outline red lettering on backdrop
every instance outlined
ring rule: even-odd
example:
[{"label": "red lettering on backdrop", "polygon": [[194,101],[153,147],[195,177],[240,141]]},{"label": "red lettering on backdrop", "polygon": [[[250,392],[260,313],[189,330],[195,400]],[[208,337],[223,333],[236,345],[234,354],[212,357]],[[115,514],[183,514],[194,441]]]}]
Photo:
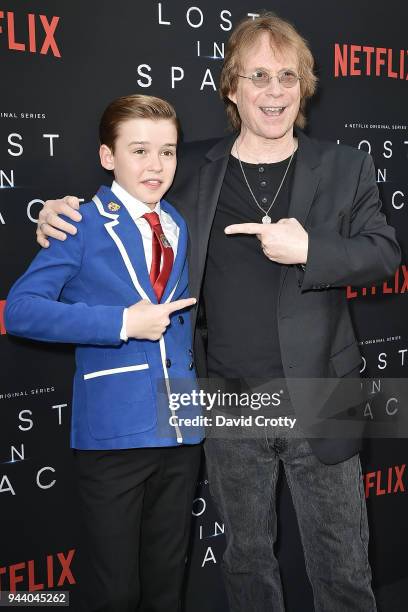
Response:
[{"label": "red lettering on backdrop", "polygon": [[4,312],[6,301],[4,300],[0,300],[0,335],[4,335],[6,334],[6,330],[4,320]]},{"label": "red lettering on backdrop", "polygon": [[[0,567],[0,576],[7,573],[7,568],[5,567]],[[2,588],[1,582],[0,584],[0,590],[4,590],[6,589]]]},{"label": "red lettering on backdrop", "polygon": [[[18,41],[17,39],[15,19],[17,14],[9,10],[8,12],[0,11],[0,20],[4,19],[6,13],[8,47],[10,50],[24,52],[37,53],[37,43],[41,44],[40,54],[45,55],[51,52],[57,59],[62,56],[55,37],[55,32],[61,17],[53,16],[50,20],[44,15],[38,15],[31,13],[24,15],[26,22],[22,28],[21,24],[18,30]],[[44,35],[40,42],[39,31],[41,29]],[[0,25],[0,34],[4,33],[4,27]],[[38,24],[41,27],[37,28]]]},{"label": "red lettering on backdrop", "polygon": [[[61,552],[47,555],[46,560],[46,574],[44,582],[36,582],[36,575],[42,575],[44,571],[42,564],[42,560],[35,560],[31,559],[26,562],[15,563],[7,567],[0,567],[0,577],[4,576],[0,585],[0,591],[8,590],[14,592],[17,590],[17,585],[24,582],[24,589],[28,588],[29,592],[52,588],[56,586],[60,587],[66,583],[73,584],[77,584],[70,567],[75,553],[75,549],[71,549],[66,553]],[[58,565],[60,568],[60,573],[57,585],[55,585],[54,573]],[[8,584],[4,577],[5,575],[8,579]]]},{"label": "red lettering on backdrop", "polygon": [[44,584],[42,583],[35,583],[35,564],[34,560],[29,560],[28,563],[28,590],[30,591],[43,590],[44,588]]},{"label": "red lettering on backdrop", "polygon": [[406,265],[401,265],[396,271],[394,275],[393,281],[384,281],[379,288],[374,285],[369,288],[363,287],[354,289],[351,285],[346,287],[346,299],[353,299],[359,297],[365,297],[368,295],[376,295],[377,293],[385,295],[390,294],[403,294],[408,292],[408,269]]},{"label": "red lettering on backdrop", "polygon": [[[391,48],[376,47],[370,46],[363,46],[356,44],[346,44],[334,43],[334,77],[370,76],[374,76],[378,77],[383,76],[390,78],[408,80],[408,72],[406,66],[406,58],[408,51],[403,49],[398,51]],[[399,71],[396,70],[397,66]]]},{"label": "red lettering on backdrop", "polygon": [[378,470],[375,472],[370,472],[363,475],[365,492],[365,496],[367,499],[372,491],[375,496],[381,496],[387,494],[394,494],[400,492],[405,492],[405,486],[403,480],[406,464],[399,466],[398,465],[389,467],[386,472],[383,470]]},{"label": "red lettering on backdrop", "polygon": [[401,465],[403,466],[395,466],[395,470],[397,479],[397,481],[395,485],[394,492],[395,493],[399,491],[404,492],[405,488],[402,479],[403,474],[405,470],[406,464]]},{"label": "red lettering on backdrop", "polygon": [[34,14],[30,14],[28,15],[29,35],[29,48],[30,52],[35,53],[36,51],[36,37],[35,20],[35,16]]},{"label": "red lettering on backdrop", "polygon": [[14,13],[11,12],[7,12],[7,23],[8,31],[9,49],[21,51],[25,51],[25,44],[16,42],[15,37]]},{"label": "red lettering on backdrop", "polygon": [[341,76],[347,76],[347,59],[348,55],[347,50],[347,45],[342,45],[342,50],[340,45],[336,42],[334,52],[334,71],[335,77],[338,77],[341,72]]},{"label": "red lettering on backdrop", "polygon": [[404,293],[404,292],[408,291],[408,271],[406,266],[402,264],[401,269],[403,273],[403,284],[401,288],[400,293]]},{"label": "red lettering on backdrop", "polygon": [[398,78],[398,73],[392,70],[392,49],[388,49],[388,76],[391,78]]},{"label": "red lettering on backdrop", "polygon": [[388,286],[387,282],[385,281],[383,284],[383,293],[385,294],[389,294],[393,293],[393,288]]},{"label": "red lettering on backdrop", "polygon": [[367,76],[371,76],[371,64],[372,54],[374,53],[375,49],[374,47],[370,47],[364,46],[363,49],[366,55],[366,59],[367,63],[366,72]]},{"label": "red lettering on backdrop", "polygon": [[40,53],[45,55],[50,47],[54,56],[60,58],[61,56],[60,52],[55,41],[54,34],[60,18],[55,16],[52,18],[51,22],[48,22],[47,17],[43,15],[39,15],[40,19],[43,26],[46,34],[46,38],[44,40]]},{"label": "red lettering on backdrop", "polygon": [[[381,488],[381,481],[382,475],[381,471],[377,471],[376,488],[376,494],[377,496],[384,495],[386,492],[386,490]],[[390,467],[389,470],[390,472]]]},{"label": "red lettering on backdrop", "polygon": [[17,574],[17,571],[25,568],[25,562],[21,562],[21,563],[14,564],[9,567],[9,573],[10,579],[9,577],[10,582],[9,589],[12,593],[16,591],[16,584],[23,582],[24,578],[24,576],[20,575]]},{"label": "red lettering on backdrop", "polygon": [[51,555],[47,555],[47,568],[48,588],[50,588],[54,587],[54,582],[53,561],[53,556]]},{"label": "red lettering on backdrop", "polygon": [[57,586],[62,586],[66,578],[70,584],[75,584],[75,580],[69,567],[72,561],[75,551],[75,549],[71,549],[68,553],[66,558],[63,553],[58,553],[57,556],[60,562],[62,567],[62,571],[60,577],[58,581]]},{"label": "red lettering on backdrop", "polygon": [[380,76],[381,70],[381,66],[385,65],[385,59],[382,57],[387,53],[387,49],[383,48],[376,48],[376,73],[375,71],[376,76]]},{"label": "red lettering on backdrop", "polygon": [[350,75],[352,76],[356,76],[361,75],[361,69],[356,68],[356,65],[360,63],[360,59],[361,58],[356,55],[357,52],[361,51],[361,46],[357,45],[350,45]]},{"label": "red lettering on backdrop", "polygon": [[346,291],[346,297],[347,299],[351,299],[356,297],[358,296],[358,292],[353,290],[351,286],[347,286]]}]

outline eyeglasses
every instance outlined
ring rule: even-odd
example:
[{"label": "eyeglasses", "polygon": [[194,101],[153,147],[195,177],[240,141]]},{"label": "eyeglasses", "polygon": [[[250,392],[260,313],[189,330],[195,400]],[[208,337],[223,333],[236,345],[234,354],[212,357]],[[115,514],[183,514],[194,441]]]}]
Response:
[{"label": "eyeglasses", "polygon": [[259,69],[250,75],[251,76],[237,75],[242,78],[250,79],[255,86],[259,88],[264,88],[269,85],[270,81],[274,78],[277,78],[279,82],[282,86],[286,88],[290,88],[294,87],[301,78],[294,72],[290,70],[284,70],[280,71],[277,75],[271,75],[268,71]]}]

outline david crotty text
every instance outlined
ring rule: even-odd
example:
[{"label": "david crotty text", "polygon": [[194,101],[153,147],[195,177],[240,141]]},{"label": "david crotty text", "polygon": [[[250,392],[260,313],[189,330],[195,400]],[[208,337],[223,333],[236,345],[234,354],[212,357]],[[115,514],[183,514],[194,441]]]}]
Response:
[{"label": "david crotty text", "polygon": [[215,417],[203,416],[197,416],[193,418],[183,418],[176,415],[172,415],[169,420],[172,426],[178,425],[188,427],[195,427],[199,426],[204,427],[253,427],[251,426],[262,427],[268,426],[275,427],[288,427],[292,429],[296,422],[296,418],[282,417],[270,418],[262,415],[252,416],[226,417],[222,415],[216,415]]}]

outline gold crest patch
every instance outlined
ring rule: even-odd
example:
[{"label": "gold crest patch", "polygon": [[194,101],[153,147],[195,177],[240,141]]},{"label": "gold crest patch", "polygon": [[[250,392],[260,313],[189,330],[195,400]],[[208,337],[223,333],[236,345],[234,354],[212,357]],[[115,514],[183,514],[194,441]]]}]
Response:
[{"label": "gold crest patch", "polygon": [[118,211],[121,208],[120,205],[114,202],[110,202],[108,205],[108,209],[114,212]]}]

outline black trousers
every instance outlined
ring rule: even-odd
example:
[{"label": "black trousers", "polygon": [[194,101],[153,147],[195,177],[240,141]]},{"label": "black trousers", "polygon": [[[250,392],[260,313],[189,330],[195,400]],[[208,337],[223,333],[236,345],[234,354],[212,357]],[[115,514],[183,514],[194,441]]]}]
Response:
[{"label": "black trousers", "polygon": [[178,612],[181,608],[181,597],[190,528],[192,503],[198,476],[202,445],[187,445],[179,447],[149,448],[99,451],[74,450],[86,541],[86,553],[87,563],[83,563],[79,578],[82,603],[82,610],[90,612]]}]

